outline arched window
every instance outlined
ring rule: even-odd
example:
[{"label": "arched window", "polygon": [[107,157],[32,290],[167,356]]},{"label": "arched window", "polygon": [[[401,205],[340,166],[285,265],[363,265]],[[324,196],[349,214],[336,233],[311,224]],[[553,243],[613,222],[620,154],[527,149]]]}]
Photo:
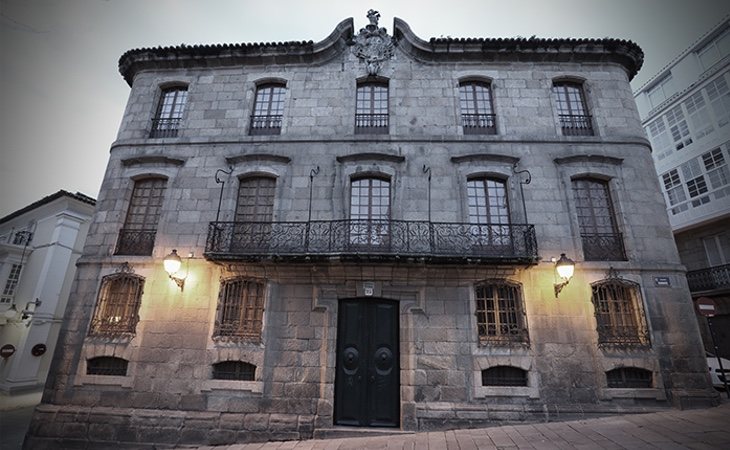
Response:
[{"label": "arched window", "polygon": [[572,184],[585,260],[626,260],[622,236],[619,231],[607,181],[593,178],[577,178],[572,180]]},{"label": "arched window", "polygon": [[613,276],[607,279],[592,284],[592,300],[596,316],[599,347],[608,345],[617,346],[649,345],[649,336],[638,285],[634,283]]},{"label": "arched window", "polygon": [[152,123],[150,138],[157,138],[176,137],[178,132],[187,100],[187,86],[174,86],[163,89],[161,95],[157,111]]},{"label": "arched window", "polygon": [[134,334],[139,320],[139,311],[143,291],[144,281],[142,277],[128,273],[120,273],[107,276],[103,278],[89,332],[90,335],[117,335]]},{"label": "arched window", "polygon": [[527,371],[517,367],[509,366],[495,366],[482,371],[482,386],[525,387],[528,385]]},{"label": "arched window", "polygon": [[92,358],[87,360],[87,375],[123,376],[127,376],[128,361],[122,358],[106,356]]},{"label": "arched window", "polygon": [[120,231],[115,254],[120,255],[152,255],[155,239],[167,182],[166,178],[146,178],[135,181],[133,190],[124,225]]},{"label": "arched window", "polygon": [[286,87],[285,83],[268,83],[257,86],[254,108],[251,118],[250,135],[275,135],[280,134],[282,125]]},{"label": "arched window", "polygon": [[475,286],[475,293],[477,326],[479,339],[481,344],[500,345],[515,343],[529,343],[529,338],[526,318],[520,286],[503,280],[489,280]]},{"label": "arched window", "polygon": [[212,365],[213,371],[212,375],[213,379],[249,381],[255,381],[255,374],[256,366],[252,364],[240,361],[223,361]]},{"label": "arched window", "polygon": [[560,123],[563,135],[570,136],[574,136],[593,135],[592,119],[588,112],[582,84],[570,81],[557,81],[553,83],[553,94],[557,108]]},{"label": "arched window", "polygon": [[464,134],[496,134],[496,124],[490,83],[483,81],[468,80],[460,82],[459,87],[460,105],[462,124]]},{"label": "arched window", "polygon": [[254,281],[238,278],[223,281],[220,290],[217,315],[213,338],[225,338],[233,340],[243,340],[260,341],[262,330],[265,293],[265,284]]},{"label": "arched window", "polygon": [[651,371],[640,368],[632,367],[620,367],[606,372],[607,383],[609,388],[652,388],[653,375]]},{"label": "arched window", "polygon": [[390,180],[378,177],[365,177],[351,180],[350,205],[350,225],[349,230],[350,244],[361,246],[376,246],[385,245],[388,241],[390,229]]},{"label": "arched window", "polygon": [[389,129],[389,117],[388,104],[389,90],[387,81],[365,81],[357,84],[356,101],[355,134],[387,134]]}]

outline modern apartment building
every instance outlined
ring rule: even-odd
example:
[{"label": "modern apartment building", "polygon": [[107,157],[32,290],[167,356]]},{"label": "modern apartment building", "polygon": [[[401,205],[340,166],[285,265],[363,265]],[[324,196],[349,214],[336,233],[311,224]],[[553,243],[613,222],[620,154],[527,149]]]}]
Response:
[{"label": "modern apartment building", "polygon": [[[654,160],[667,207],[667,211],[682,262],[688,270],[687,278],[692,297],[695,301],[701,298],[713,299],[717,315],[711,319],[721,356],[730,357],[730,165],[730,22],[727,18],[699,39],[638,90],[635,95],[642,122],[652,143]],[[712,352],[712,343],[706,319],[700,317],[706,348]]]},{"label": "modern apartment building", "polygon": [[640,47],[619,39],[567,39],[418,38],[404,21],[395,19],[391,36],[373,10],[362,29],[347,18],[321,41],[187,46],[130,50],[120,58],[120,72],[132,89],[99,195],[98,207],[78,271],[60,348],[41,404],[36,410],[26,445],[38,449],[64,443],[91,447],[218,444],[326,436],[348,426],[424,430],[522,420],[544,420],[717,403],[718,397],[709,385],[702,345],[687,286],[656,177],[645,175],[653,160],[629,84],[644,60]]}]

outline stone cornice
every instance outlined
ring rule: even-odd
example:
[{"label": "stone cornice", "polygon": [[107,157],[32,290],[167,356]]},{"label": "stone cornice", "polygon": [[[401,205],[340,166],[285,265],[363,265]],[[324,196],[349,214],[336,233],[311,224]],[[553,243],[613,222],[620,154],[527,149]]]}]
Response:
[{"label": "stone cornice", "polygon": [[553,39],[537,38],[435,38],[425,41],[416,36],[405,21],[395,17],[394,22],[394,36],[397,40],[399,48],[416,59],[428,62],[459,61],[502,62],[572,62],[583,63],[587,62],[614,63],[621,65],[625,69],[630,80],[634,77],[643,64],[644,54],[640,47],[632,41],[606,38],[600,39],[590,39],[560,38]]},{"label": "stone cornice", "polygon": [[341,21],[329,36],[318,42],[304,41],[202,45],[183,45],[165,47],[133,49],[124,53],[119,59],[119,71],[130,86],[138,72],[149,69],[157,70],[202,67],[217,67],[239,65],[290,64],[302,63],[307,64],[320,63],[328,60],[341,53],[353,36],[353,18]]},{"label": "stone cornice", "polygon": [[[489,62],[606,62],[620,64],[626,71],[630,80],[634,77],[643,64],[644,54],[640,47],[632,41],[606,38],[599,39],[491,38],[431,38],[428,42],[416,36],[405,21],[394,18],[394,36],[400,49],[417,60],[428,62],[468,61]],[[130,86],[138,72],[145,70],[158,70],[203,67],[220,67],[241,65],[288,64],[315,64],[327,61],[342,53],[352,41],[354,34],[353,18],[348,18],[339,23],[329,36],[318,42],[302,41],[201,45],[185,45],[135,49],[124,52],[119,61],[119,71]]]}]

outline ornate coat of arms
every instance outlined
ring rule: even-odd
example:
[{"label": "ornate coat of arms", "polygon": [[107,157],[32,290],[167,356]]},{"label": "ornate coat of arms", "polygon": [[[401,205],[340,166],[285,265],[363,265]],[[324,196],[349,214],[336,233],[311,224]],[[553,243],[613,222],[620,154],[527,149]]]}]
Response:
[{"label": "ornate coat of arms", "polygon": [[380,69],[381,62],[391,58],[393,55],[395,43],[393,38],[387,34],[386,28],[382,27],[378,27],[379,13],[371,9],[367,14],[370,23],[359,31],[359,34],[354,37],[352,50],[354,54],[365,62],[368,74],[373,76],[377,74]]}]

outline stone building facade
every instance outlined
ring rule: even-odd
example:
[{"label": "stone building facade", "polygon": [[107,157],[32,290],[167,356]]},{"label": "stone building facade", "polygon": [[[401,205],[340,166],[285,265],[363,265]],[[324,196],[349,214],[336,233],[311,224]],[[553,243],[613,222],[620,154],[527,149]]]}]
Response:
[{"label": "stone building facade", "polygon": [[[642,64],[642,51],[632,42],[609,39],[420,39],[398,18],[390,35],[371,10],[370,24],[358,30],[348,18],[322,41],[176,47],[130,50],[120,59],[120,71],[132,90],[98,199],[98,207],[79,269],[52,375],[25,442],[36,449],[59,442],[89,441],[98,447],[123,442],[145,445],[213,444],[320,436],[354,426],[422,430],[520,420],[539,420],[716,403],[718,397],[709,387],[700,337],[656,178],[645,174],[652,169],[651,149],[642,128],[628,82]],[[563,252],[576,263],[573,278],[558,278],[555,260]],[[170,276],[162,266],[164,259],[178,259],[180,268]]]}]

